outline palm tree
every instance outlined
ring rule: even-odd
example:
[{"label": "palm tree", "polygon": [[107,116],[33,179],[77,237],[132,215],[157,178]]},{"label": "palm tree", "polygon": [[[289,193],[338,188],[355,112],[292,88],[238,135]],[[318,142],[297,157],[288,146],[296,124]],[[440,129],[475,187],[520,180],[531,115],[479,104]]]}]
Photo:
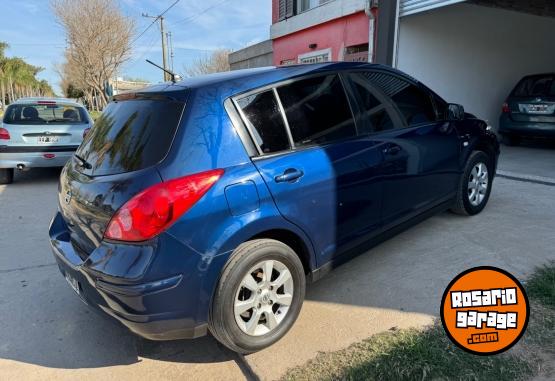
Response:
[{"label": "palm tree", "polygon": [[53,91],[47,81],[37,79],[36,76],[44,69],[25,62],[22,58],[14,57],[9,58],[5,56],[5,51],[10,45],[0,41],[0,107],[4,110],[6,103],[10,103],[23,96],[42,96],[53,95]]}]

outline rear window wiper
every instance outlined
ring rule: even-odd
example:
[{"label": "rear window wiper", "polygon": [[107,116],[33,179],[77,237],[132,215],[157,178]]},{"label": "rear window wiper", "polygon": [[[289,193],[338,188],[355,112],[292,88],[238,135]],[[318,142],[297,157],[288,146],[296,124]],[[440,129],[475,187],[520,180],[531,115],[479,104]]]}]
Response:
[{"label": "rear window wiper", "polygon": [[92,165],[89,163],[83,158],[76,154],[73,156],[81,163],[79,164],[82,168],[87,169],[92,169]]}]

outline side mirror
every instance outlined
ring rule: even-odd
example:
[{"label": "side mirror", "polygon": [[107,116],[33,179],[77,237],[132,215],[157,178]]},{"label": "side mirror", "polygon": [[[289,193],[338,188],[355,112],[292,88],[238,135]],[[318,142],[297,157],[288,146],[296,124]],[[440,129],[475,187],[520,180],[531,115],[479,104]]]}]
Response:
[{"label": "side mirror", "polygon": [[464,120],[465,116],[465,111],[463,106],[458,104],[448,104],[447,111],[447,120],[451,121],[455,121]]}]

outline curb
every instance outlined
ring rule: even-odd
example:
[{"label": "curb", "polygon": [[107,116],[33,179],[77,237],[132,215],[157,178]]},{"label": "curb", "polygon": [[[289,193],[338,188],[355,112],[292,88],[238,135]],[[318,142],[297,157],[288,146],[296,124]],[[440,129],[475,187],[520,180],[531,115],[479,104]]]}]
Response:
[{"label": "curb", "polygon": [[555,186],[555,178],[523,174],[509,171],[497,170],[496,175],[499,177],[518,181],[534,183],[538,184],[551,186]]}]

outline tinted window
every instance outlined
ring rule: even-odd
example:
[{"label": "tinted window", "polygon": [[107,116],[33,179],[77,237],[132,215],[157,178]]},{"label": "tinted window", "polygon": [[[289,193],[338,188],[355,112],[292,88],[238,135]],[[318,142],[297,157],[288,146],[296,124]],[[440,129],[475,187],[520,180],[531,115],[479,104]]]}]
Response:
[{"label": "tinted window", "polygon": [[436,120],[435,109],[428,93],[400,78],[389,74],[377,72],[369,72],[365,74],[368,79],[384,93],[392,99],[406,121],[407,125],[410,126],[431,122]]},{"label": "tinted window", "polygon": [[555,96],[555,85],[554,76],[534,76],[525,78],[518,84],[513,93],[513,96],[520,97],[527,97],[550,96]]},{"label": "tinted window", "polygon": [[256,141],[264,153],[271,153],[289,149],[290,147],[282,115],[272,90],[249,96],[238,100],[238,104],[245,116]]},{"label": "tinted window", "polygon": [[369,82],[363,74],[352,74],[351,78],[354,91],[359,100],[361,109],[359,128],[359,134],[366,134],[374,132],[379,132],[395,128],[388,112],[388,107],[379,100],[375,95],[375,91],[369,83]]},{"label": "tinted window", "polygon": [[95,124],[76,153],[92,165],[92,175],[103,175],[134,171],[148,167],[158,163],[163,159],[169,150],[174,136],[184,107],[182,103],[160,100],[128,100],[110,103]]},{"label": "tinted window", "polygon": [[85,124],[89,122],[84,108],[72,105],[57,103],[51,103],[49,104],[15,104],[9,106],[4,117],[4,123],[9,124],[33,125],[50,124],[64,125],[71,124]]},{"label": "tinted window", "polygon": [[302,80],[279,88],[278,92],[286,114],[295,145],[300,146],[312,144],[322,144],[350,137],[357,136],[354,122],[347,98],[338,75],[333,75]]}]

